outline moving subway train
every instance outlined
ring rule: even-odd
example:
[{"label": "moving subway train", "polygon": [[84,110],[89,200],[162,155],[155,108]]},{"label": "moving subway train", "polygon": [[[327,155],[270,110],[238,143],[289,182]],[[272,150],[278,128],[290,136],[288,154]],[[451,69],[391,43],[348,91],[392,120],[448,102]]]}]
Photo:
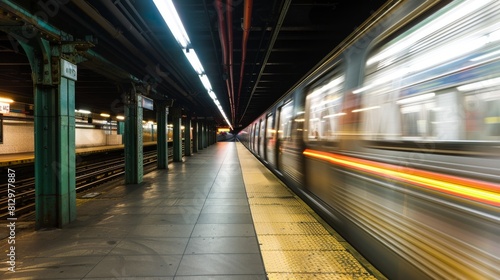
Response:
[{"label": "moving subway train", "polygon": [[390,279],[500,279],[500,0],[413,1],[391,1],[345,42],[344,47],[336,49],[269,109],[238,135],[241,142],[330,223],[356,249]]}]

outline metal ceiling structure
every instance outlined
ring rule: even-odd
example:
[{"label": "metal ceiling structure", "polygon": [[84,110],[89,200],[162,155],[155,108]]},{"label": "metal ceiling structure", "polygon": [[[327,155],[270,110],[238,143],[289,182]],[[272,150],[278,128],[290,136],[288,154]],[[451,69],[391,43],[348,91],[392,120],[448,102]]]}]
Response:
[{"label": "metal ceiling structure", "polygon": [[[60,43],[81,42],[85,52],[85,61],[78,64],[78,79],[76,87],[76,107],[118,114],[123,104],[122,100],[124,95],[120,85],[132,77],[144,84],[153,99],[175,99],[175,105],[183,108],[190,116],[211,117],[221,126],[225,124],[222,117],[170,32],[152,0],[0,0],[0,43],[0,94],[28,104],[33,103],[33,91],[30,65],[18,41],[6,32],[11,26],[34,32],[43,32],[43,28],[48,26],[61,32]],[[173,0],[176,8],[215,92],[234,129],[245,127],[294,85],[324,57],[352,33],[376,11],[387,5],[386,0]]]}]

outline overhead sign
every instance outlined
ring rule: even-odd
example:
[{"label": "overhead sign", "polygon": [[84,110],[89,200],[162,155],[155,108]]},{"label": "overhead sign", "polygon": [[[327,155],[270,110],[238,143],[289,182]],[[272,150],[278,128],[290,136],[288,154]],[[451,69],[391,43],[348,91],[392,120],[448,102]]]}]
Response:
[{"label": "overhead sign", "polygon": [[154,104],[154,103],[153,99],[145,97],[146,96],[142,96],[142,107],[146,109],[153,110]]},{"label": "overhead sign", "polygon": [[77,79],[77,66],[74,64],[66,60],[62,59],[61,60],[61,76],[76,81]]},{"label": "overhead sign", "polygon": [[0,114],[6,114],[10,112],[10,105],[11,104],[7,103],[0,102]]}]

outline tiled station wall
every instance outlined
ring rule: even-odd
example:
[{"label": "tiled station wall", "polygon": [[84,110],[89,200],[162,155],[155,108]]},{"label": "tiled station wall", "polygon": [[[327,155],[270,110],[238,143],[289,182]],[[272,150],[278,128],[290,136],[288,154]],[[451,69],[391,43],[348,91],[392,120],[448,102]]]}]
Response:
[{"label": "tiled station wall", "polygon": [[[18,122],[14,123],[3,123],[3,142],[0,146],[0,154],[15,153],[34,152],[34,127],[33,122]],[[122,135],[117,135],[116,131],[111,131],[111,134],[107,134],[105,130],[99,129],[76,128],[75,135],[76,148],[79,148],[96,146],[117,145],[122,144]]]}]

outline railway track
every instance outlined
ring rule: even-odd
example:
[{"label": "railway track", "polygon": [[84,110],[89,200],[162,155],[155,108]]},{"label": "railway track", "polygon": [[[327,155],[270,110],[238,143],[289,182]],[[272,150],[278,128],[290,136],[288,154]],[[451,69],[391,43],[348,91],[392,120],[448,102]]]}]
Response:
[{"label": "railway track", "polygon": [[[76,169],[76,192],[78,193],[98,186],[110,181],[122,178],[125,172],[125,162],[122,150],[118,152],[114,152],[96,153],[91,155],[78,157]],[[2,172],[5,183],[0,184],[0,219],[5,220],[8,215],[8,202],[7,179],[7,167],[16,170],[15,194],[16,210],[16,216],[19,217],[34,212],[35,208],[35,190],[34,167],[33,163],[29,164],[22,164],[14,166],[5,167]],[[144,174],[156,169],[157,156],[155,148],[154,150],[144,151],[143,158]],[[171,160],[172,148],[169,148],[169,161]],[[103,153],[109,159],[102,161]]]}]

